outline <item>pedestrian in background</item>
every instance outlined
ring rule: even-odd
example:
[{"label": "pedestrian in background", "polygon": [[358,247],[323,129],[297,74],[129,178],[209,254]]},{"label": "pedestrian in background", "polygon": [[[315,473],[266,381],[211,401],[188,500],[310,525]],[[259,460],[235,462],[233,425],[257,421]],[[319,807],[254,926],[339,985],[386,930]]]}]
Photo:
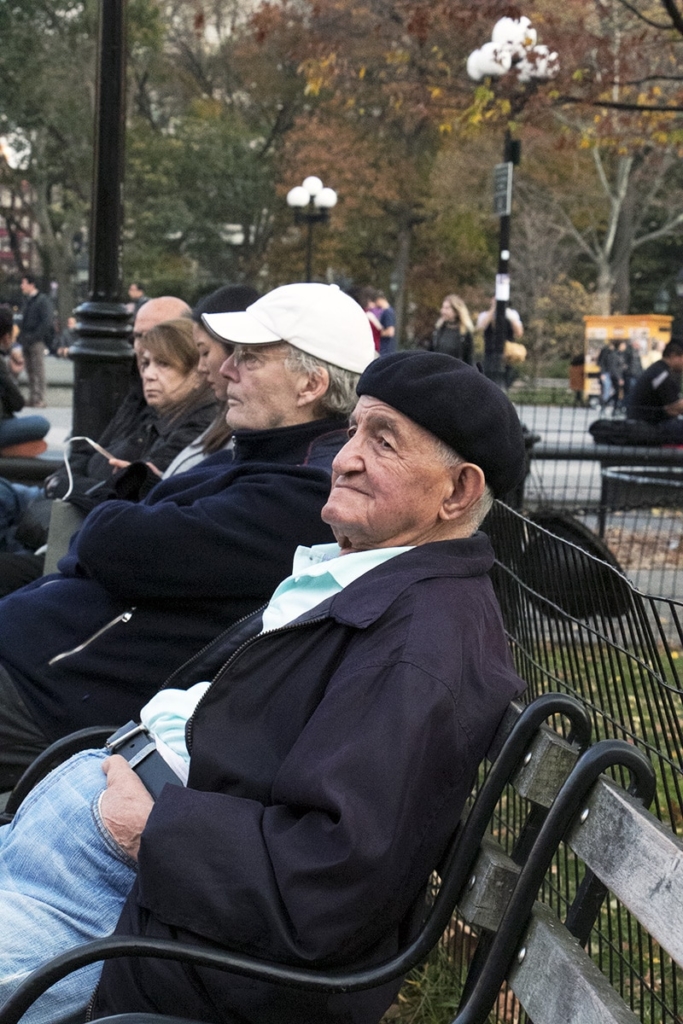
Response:
[{"label": "pedestrian in background", "polygon": [[426,346],[429,350],[450,355],[462,360],[470,365],[474,365],[473,350],[473,336],[474,326],[465,302],[457,294],[449,294],[444,299],[441,306],[439,317],[436,322],[434,331]]},{"label": "pedestrian in background", "polygon": [[382,291],[376,292],[376,306],[379,310],[378,318],[381,326],[380,347],[379,352],[381,356],[391,354],[397,350],[396,326],[396,317],[394,309],[391,306]]},{"label": "pedestrian in background", "polygon": [[377,290],[367,285],[359,291],[358,295],[351,293],[353,297],[357,300],[364,310],[369,321],[373,337],[373,342],[377,353],[380,353],[382,334],[382,325],[379,318],[382,311],[377,305]]},{"label": "pedestrian in background", "polygon": [[643,370],[639,350],[633,340],[630,340],[625,343],[625,347],[623,353],[623,404],[627,406],[629,396],[637,380],[641,375]]},{"label": "pedestrian in background", "polygon": [[129,285],[128,294],[130,301],[128,304],[128,308],[130,312],[136,315],[140,308],[148,299],[143,287],[138,283],[134,281]]},{"label": "pedestrian in background", "polygon": [[45,408],[45,346],[49,347],[53,332],[53,309],[49,297],[38,290],[35,277],[30,274],[23,274],[20,287],[25,300],[22,310],[22,321],[18,341],[21,346],[25,360],[29,386],[29,397],[28,406],[40,408]]},{"label": "pedestrian in background", "polygon": [[619,350],[620,341],[616,340],[614,342],[605,344],[598,356],[597,362],[600,369],[601,396],[600,401],[601,410],[605,411],[609,404],[613,403],[614,412],[618,409],[623,381],[623,372],[624,364],[623,355]]},{"label": "pedestrian in background", "polygon": [[67,358],[68,356],[70,347],[75,343],[76,339],[75,331],[77,324],[76,318],[72,316],[67,317],[66,325],[59,333],[56,339],[56,344],[54,348],[54,354],[61,358]]}]

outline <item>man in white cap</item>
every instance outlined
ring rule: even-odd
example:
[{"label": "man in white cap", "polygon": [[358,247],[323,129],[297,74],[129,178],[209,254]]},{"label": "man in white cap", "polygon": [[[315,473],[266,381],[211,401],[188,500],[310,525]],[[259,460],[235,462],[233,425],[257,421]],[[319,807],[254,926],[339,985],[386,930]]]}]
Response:
[{"label": "man in white cap", "polygon": [[[367,967],[387,959],[417,921],[430,873],[441,860],[501,716],[525,686],[514,671],[490,580],[494,551],[478,526],[495,496],[505,496],[524,476],[525,452],[521,425],[509,400],[497,386],[460,360],[438,353],[402,352],[374,361],[361,377],[347,442],[334,459],[331,494],[322,512],[338,543],[298,548],[291,575],[281,583],[268,603],[190,660],[141,712],[142,726],[128,728],[104,750],[79,753],[41,783],[0,836],[0,1002],[6,998],[40,959],[111,931],[239,950],[264,960],[314,968]],[[168,961],[125,958],[107,962],[91,1000],[101,967],[95,963],[55,985],[23,1018],[26,1024],[66,1024],[89,1006],[89,1020],[118,1013],[166,1013],[228,1024],[377,1024],[397,992],[398,982],[354,993],[307,992]]]},{"label": "man in white cap", "polygon": [[288,570],[297,543],[331,540],[329,529],[320,522],[320,511],[328,495],[331,460],[341,446],[358,376],[374,357],[373,337],[362,309],[335,286],[296,283],[274,290],[244,311],[206,316],[207,326],[226,341],[239,343],[222,369],[229,380],[227,421],[234,430],[234,452],[218,452],[193,470],[159,483],[142,502],[107,501],[90,513],[60,564],[60,572],[11,594],[0,602],[0,788],[9,789],[27,764],[54,739],[87,725],[120,724],[133,716],[179,666],[233,622],[259,608]]}]

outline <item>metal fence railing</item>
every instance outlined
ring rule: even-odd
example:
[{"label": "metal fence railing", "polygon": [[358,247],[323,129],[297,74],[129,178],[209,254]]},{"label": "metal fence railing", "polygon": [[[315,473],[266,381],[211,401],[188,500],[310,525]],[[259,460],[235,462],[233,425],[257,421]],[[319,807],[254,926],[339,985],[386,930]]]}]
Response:
[{"label": "metal fence railing", "polygon": [[[497,557],[493,578],[516,665],[528,685],[527,700],[547,691],[564,691],[580,699],[590,711],[595,738],[621,737],[641,748],[651,760],[657,773],[657,793],[652,811],[675,832],[683,834],[683,659],[677,657],[683,648],[683,603],[639,594],[618,570],[497,502],[485,524]],[[650,1024],[680,1024],[683,984],[678,967],[613,898],[605,903],[587,946],[595,961],[643,1022]],[[571,901],[583,873],[574,856],[563,846],[546,880],[541,897],[561,914]],[[494,832],[509,850],[525,816],[518,801],[510,793],[501,805]],[[476,938],[457,920],[444,942],[456,972],[463,968]],[[504,1022],[524,1022],[525,1016],[509,992],[502,992],[493,1020]]]},{"label": "metal fence railing", "polygon": [[639,590],[670,598],[683,598],[683,544],[680,539],[683,522],[683,450],[668,448],[618,448],[595,444],[588,429],[601,414],[599,410],[580,407],[520,404],[517,408],[520,418],[535,441],[531,451],[529,474],[518,497],[518,506],[554,533],[552,513],[563,513],[565,528],[561,535],[567,537],[568,517],[582,525],[597,538],[593,546],[594,554],[615,562]]}]

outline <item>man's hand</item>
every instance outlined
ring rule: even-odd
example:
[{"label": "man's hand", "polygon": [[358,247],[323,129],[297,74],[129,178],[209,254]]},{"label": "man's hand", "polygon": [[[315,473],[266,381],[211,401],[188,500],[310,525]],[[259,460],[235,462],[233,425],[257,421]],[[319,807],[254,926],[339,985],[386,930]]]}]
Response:
[{"label": "man's hand", "polygon": [[102,762],[102,768],[107,778],[107,788],[100,798],[100,811],[103,822],[117,843],[132,857],[137,860],[140,844],[140,838],[154,803],[153,799],[146,788],[124,758],[119,755],[113,755]]}]

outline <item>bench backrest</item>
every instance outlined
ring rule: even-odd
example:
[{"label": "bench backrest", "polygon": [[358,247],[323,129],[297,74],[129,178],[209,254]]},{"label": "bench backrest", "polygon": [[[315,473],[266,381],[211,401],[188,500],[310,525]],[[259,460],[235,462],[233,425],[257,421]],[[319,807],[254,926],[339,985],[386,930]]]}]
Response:
[{"label": "bench backrest", "polygon": [[[650,1004],[632,1009],[626,1002],[635,996],[621,985],[618,973],[610,979],[583,948],[589,938],[592,920],[600,913],[604,900],[617,901],[660,947],[659,955],[670,957],[670,971],[683,964],[683,844],[627,791],[602,775],[587,795],[581,793],[565,843],[571,857],[584,866],[585,874],[563,924],[551,907],[534,899],[552,851],[546,850],[532,870],[528,870],[533,853],[522,869],[491,840],[483,848],[473,872],[474,885],[458,908],[463,921],[486,932],[507,928],[508,938],[504,943],[509,986],[534,1024],[607,1024],[666,1019],[664,1014],[652,1016]],[[604,741],[591,749],[591,757],[615,754],[618,760],[622,755],[613,743]],[[494,940],[485,941],[487,961],[481,970],[496,973]],[[637,942],[632,927],[614,936],[614,942]],[[532,917],[522,936],[515,928],[530,908]],[[517,1011],[508,1004],[498,1019],[517,1019]],[[457,1020],[472,1020],[469,1006]],[[506,892],[514,893],[506,909]],[[541,847],[545,839],[541,833],[536,841]]]},{"label": "bench backrest", "polygon": [[[683,661],[677,656],[683,647],[683,608],[678,602],[641,595],[616,572],[498,503],[489,525],[497,562],[493,578],[518,671],[529,683],[530,696],[560,688],[580,699],[589,711],[595,738],[620,737],[642,750],[653,764],[658,782],[652,812],[669,833],[683,834],[683,766],[680,759],[683,746]],[[635,906],[633,914],[614,894],[603,905],[590,939],[590,950],[619,991],[649,1019],[674,1023],[683,1002],[683,976],[668,954],[660,949]],[[541,900],[563,910],[572,900],[576,884],[574,854],[563,849],[542,889]],[[528,550],[533,553],[532,570],[543,560],[546,576],[529,570]],[[514,813],[507,809],[500,824],[503,835]]]}]

